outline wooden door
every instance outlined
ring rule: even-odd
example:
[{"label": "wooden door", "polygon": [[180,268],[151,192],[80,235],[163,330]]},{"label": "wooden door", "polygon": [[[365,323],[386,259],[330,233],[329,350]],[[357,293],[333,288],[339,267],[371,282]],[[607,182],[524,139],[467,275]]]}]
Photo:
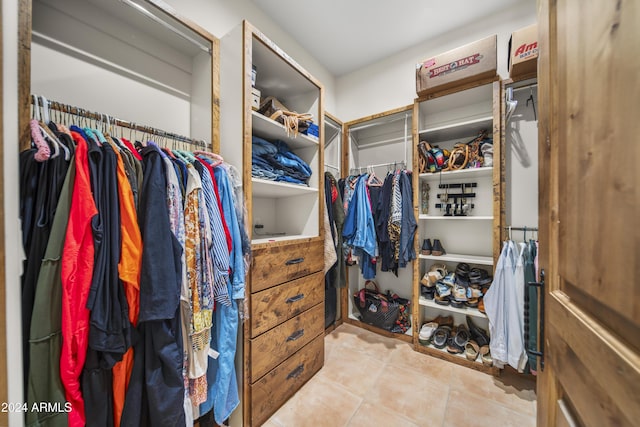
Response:
[{"label": "wooden door", "polygon": [[546,270],[545,333],[545,364],[538,381],[538,426],[573,425],[596,426],[639,426],[640,422],[640,62],[640,3],[636,0],[538,0],[538,11],[541,55],[539,65],[540,122],[539,126],[540,162],[540,267]]}]

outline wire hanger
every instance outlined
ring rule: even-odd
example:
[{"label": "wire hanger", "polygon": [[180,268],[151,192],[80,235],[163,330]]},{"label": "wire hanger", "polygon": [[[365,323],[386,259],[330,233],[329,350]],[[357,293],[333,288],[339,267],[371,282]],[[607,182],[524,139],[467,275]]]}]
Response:
[{"label": "wire hanger", "polygon": [[533,95],[533,90],[531,86],[530,89],[530,95],[527,99],[526,101],[526,105],[528,108],[530,101],[531,103],[533,108],[534,118],[537,122],[537,117],[535,105],[535,101]]}]

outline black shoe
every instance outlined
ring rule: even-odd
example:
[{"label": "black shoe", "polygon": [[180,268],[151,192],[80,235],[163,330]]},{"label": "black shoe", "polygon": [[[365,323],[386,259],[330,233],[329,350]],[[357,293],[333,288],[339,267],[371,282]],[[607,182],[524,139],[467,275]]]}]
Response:
[{"label": "black shoe", "polygon": [[435,256],[440,256],[446,254],[446,252],[441,244],[440,240],[435,238],[432,249],[431,254]]},{"label": "black shoe", "polygon": [[423,255],[431,255],[432,253],[432,247],[430,239],[424,239],[421,251],[420,253]]},{"label": "black shoe", "polygon": [[476,326],[473,322],[469,316],[466,316],[467,325],[468,325],[471,336],[471,338],[481,347],[489,344],[489,338],[487,332],[482,329]]}]

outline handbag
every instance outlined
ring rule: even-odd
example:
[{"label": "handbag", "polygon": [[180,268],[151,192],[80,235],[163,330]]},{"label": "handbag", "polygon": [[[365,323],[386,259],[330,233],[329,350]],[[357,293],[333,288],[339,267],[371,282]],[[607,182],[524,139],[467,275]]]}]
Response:
[{"label": "handbag", "polygon": [[[365,323],[387,330],[391,331],[396,324],[400,311],[401,303],[389,294],[385,294],[380,291],[377,284],[373,281],[369,280],[365,282],[365,286],[353,295],[354,303],[360,314],[360,320]],[[375,289],[368,289],[367,286],[373,287]]]}]

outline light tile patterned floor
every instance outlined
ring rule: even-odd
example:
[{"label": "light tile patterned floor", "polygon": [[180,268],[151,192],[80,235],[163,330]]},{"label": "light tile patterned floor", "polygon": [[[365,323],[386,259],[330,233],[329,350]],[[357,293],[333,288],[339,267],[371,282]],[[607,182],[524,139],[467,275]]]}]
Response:
[{"label": "light tile patterned floor", "polygon": [[408,344],[381,336],[344,323],[325,338],[325,364],[321,371],[314,377],[263,425],[267,427],[334,427],[349,426],[368,427],[425,426],[452,427],[495,426],[534,427],[536,408],[535,383],[515,374],[504,374],[500,377],[494,377],[413,351]]}]

